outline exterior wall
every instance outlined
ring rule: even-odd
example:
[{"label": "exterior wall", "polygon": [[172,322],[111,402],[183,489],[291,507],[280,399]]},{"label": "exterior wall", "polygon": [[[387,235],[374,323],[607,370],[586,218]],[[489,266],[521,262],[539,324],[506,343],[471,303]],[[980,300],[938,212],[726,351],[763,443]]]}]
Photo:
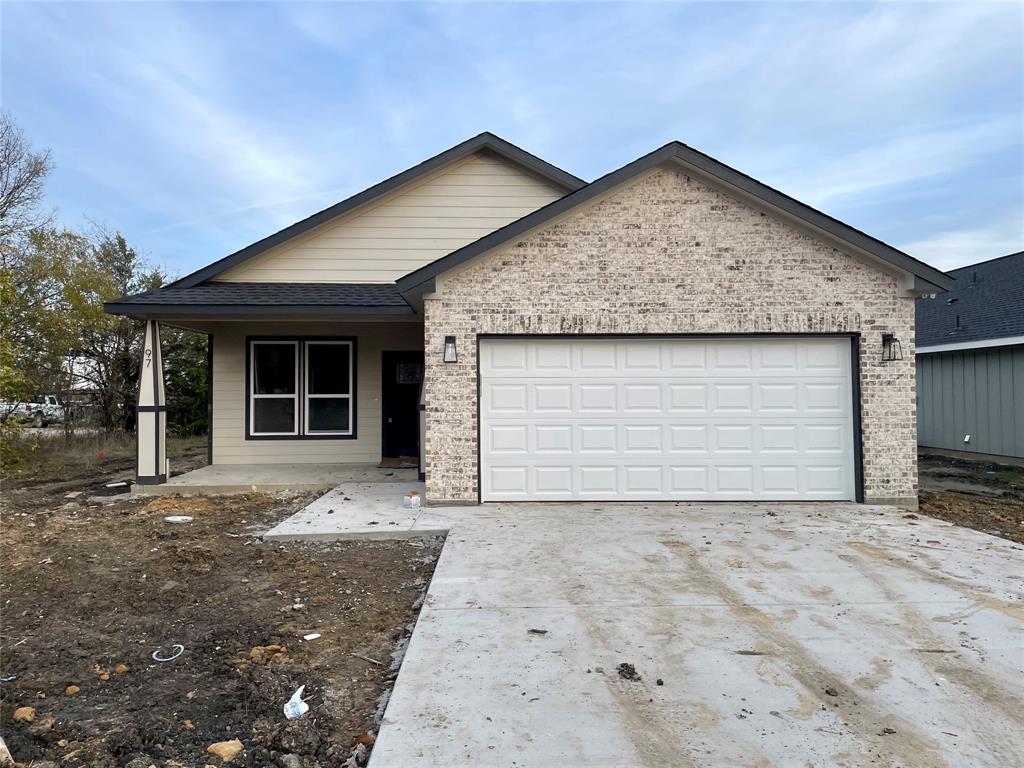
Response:
[{"label": "exterior wall", "polygon": [[390,282],[561,197],[565,193],[548,183],[492,155],[479,154],[464,158],[396,191],[249,260],[215,277],[219,281],[266,282]]},{"label": "exterior wall", "polygon": [[[919,408],[918,441],[921,446],[951,450],[1024,458],[1024,345],[922,354],[917,356],[917,379]],[[970,443],[964,443],[964,436],[970,434]]]},{"label": "exterior wall", "polygon": [[[431,501],[474,502],[478,499],[476,334],[533,334],[796,333],[853,332],[862,334],[860,369],[865,500],[895,500],[916,505],[917,483],[913,344],[914,300],[898,297],[896,278],[675,169],[657,169],[612,190],[600,199],[438,278],[436,294],[425,301],[427,409],[426,464],[428,497]],[[902,341],[904,361],[881,364],[881,332],[892,332]],[[449,333],[457,336],[459,363],[445,365],[436,353]]]},{"label": "exterior wall", "polygon": [[[213,451],[212,464],[283,463],[377,463],[381,457],[381,352],[421,350],[423,346],[422,326],[417,323],[377,323],[237,322],[220,324],[213,329]],[[246,382],[246,336],[356,336],[356,439],[247,440],[245,436]]]}]

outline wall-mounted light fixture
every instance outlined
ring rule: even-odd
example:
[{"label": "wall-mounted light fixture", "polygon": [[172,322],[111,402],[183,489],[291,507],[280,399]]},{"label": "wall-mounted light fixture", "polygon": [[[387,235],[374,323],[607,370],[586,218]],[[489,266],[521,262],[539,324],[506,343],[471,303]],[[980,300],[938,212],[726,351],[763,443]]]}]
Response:
[{"label": "wall-mounted light fixture", "polygon": [[449,335],[444,337],[443,352],[443,362],[448,363],[457,363],[456,337],[452,335]]},{"label": "wall-mounted light fixture", "polygon": [[903,356],[901,342],[891,333],[882,333],[882,362],[888,362],[902,360]]}]

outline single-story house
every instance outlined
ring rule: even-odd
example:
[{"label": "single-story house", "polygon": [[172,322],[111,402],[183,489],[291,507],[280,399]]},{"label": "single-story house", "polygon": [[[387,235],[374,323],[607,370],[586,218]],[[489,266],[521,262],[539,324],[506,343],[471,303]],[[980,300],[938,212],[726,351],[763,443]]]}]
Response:
[{"label": "single-story house", "polygon": [[946,274],[676,141],[588,183],[486,132],[156,291],[116,300],[106,310],[148,321],[139,429],[139,483],[165,481],[159,323],[201,330],[212,339],[212,463],[370,463],[421,452],[429,503],[535,500],[847,500],[917,504],[913,301],[954,284]]},{"label": "single-story house", "polygon": [[1024,459],[1024,251],[950,271],[957,282],[953,291],[919,299],[916,306],[917,323],[918,442],[921,447]]}]

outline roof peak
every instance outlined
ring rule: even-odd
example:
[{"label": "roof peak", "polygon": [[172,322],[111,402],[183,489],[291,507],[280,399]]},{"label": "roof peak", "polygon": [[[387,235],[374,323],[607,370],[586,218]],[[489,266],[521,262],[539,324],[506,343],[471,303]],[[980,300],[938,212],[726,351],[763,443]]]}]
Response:
[{"label": "roof peak", "polygon": [[202,268],[176,281],[173,286],[189,287],[197,285],[243,262],[299,235],[416,180],[446,165],[483,150],[494,152],[505,160],[538,176],[567,192],[573,192],[587,185],[585,181],[513,144],[491,132],[485,131],[431,157],[368,188]]}]

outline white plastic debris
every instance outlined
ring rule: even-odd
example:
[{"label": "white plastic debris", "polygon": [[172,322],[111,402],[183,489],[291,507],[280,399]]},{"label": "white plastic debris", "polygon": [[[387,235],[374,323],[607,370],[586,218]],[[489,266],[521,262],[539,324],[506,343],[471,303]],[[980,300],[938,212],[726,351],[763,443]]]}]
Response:
[{"label": "white plastic debris", "polygon": [[303,636],[303,640],[308,641],[317,639],[321,637],[321,633],[310,633]]},{"label": "white plastic debris", "polygon": [[289,719],[294,719],[302,716],[309,710],[309,706],[301,697],[305,686],[301,685],[295,692],[283,708],[285,716]]},{"label": "white plastic debris", "polygon": [[413,491],[409,494],[404,496],[404,507],[415,509],[421,507],[421,498],[418,491]]},{"label": "white plastic debris", "polygon": [[179,515],[173,515],[164,517],[164,521],[171,524],[184,524],[191,523],[195,519],[191,516]]},{"label": "white plastic debris", "polygon": [[126,487],[130,484],[126,481],[116,481],[105,484],[105,488],[111,488]]},{"label": "white plastic debris", "polygon": [[173,651],[171,655],[167,656],[161,656],[161,649],[159,649],[152,654],[153,659],[158,662],[167,662],[172,661],[182,655],[184,651],[184,646],[180,644],[175,644],[173,647]]}]

